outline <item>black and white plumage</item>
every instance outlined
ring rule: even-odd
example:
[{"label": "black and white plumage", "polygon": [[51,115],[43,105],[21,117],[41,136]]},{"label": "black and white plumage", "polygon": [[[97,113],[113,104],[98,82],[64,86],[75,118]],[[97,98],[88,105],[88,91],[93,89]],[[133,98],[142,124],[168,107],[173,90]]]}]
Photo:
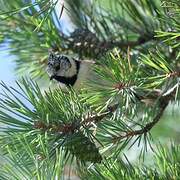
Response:
[{"label": "black and white plumage", "polygon": [[89,73],[91,64],[94,64],[94,61],[84,60],[83,61],[77,60],[76,59],[65,55],[61,55],[53,52],[50,52],[48,61],[47,72],[50,77],[50,80],[55,80],[59,83],[62,88],[72,86],[78,88],[82,81],[86,79]]}]

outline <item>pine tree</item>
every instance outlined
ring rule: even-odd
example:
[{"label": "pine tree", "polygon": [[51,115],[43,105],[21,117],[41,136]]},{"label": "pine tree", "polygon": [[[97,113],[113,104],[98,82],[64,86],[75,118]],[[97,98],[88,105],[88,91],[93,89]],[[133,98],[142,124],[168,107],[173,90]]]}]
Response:
[{"label": "pine tree", "polygon": [[[16,82],[16,87],[8,86],[5,82],[1,82],[0,107],[0,120],[1,124],[0,147],[1,160],[0,179],[40,179],[65,179],[72,168],[75,175],[81,179],[106,179],[111,180],[128,179],[180,179],[180,148],[177,142],[173,139],[169,141],[167,146],[157,141],[153,142],[154,137],[158,140],[158,136],[153,137],[152,131],[162,119],[164,112],[169,104],[175,104],[179,107],[180,50],[180,0],[174,0],[91,0],[67,0],[63,3],[59,0],[15,0],[1,0],[0,23],[0,45],[8,44],[8,54],[15,55],[16,69],[21,78]],[[77,56],[81,59],[92,59],[97,62],[93,67],[94,76],[88,79],[81,90],[76,91],[72,87],[66,93],[59,88],[46,88],[41,85],[50,83],[45,70],[47,63],[49,49],[65,54]],[[64,13],[68,16],[71,22],[69,31],[64,31],[61,23]],[[133,157],[137,155],[137,159],[132,161],[128,151],[138,146],[138,150],[134,149]]]}]

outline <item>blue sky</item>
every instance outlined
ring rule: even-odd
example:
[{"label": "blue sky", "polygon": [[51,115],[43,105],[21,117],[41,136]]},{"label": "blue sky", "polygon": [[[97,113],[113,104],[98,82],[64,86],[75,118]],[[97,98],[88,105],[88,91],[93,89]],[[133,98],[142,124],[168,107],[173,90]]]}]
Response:
[{"label": "blue sky", "polygon": [[14,83],[14,82],[16,78],[15,71],[14,72],[15,64],[13,61],[14,57],[13,59],[13,56],[8,55],[6,50],[6,52],[5,53],[4,49],[0,49],[0,81],[3,81],[8,84]]}]

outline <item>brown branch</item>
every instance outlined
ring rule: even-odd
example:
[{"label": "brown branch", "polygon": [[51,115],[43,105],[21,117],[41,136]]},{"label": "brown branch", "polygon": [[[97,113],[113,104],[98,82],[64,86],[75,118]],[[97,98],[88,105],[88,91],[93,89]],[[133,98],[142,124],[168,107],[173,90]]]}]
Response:
[{"label": "brown branch", "polygon": [[166,77],[180,77],[180,71],[174,71],[172,72],[167,74]]},{"label": "brown branch", "polygon": [[[67,134],[72,133],[76,130],[80,128],[82,126],[91,127],[93,122],[95,124],[102,120],[106,117],[110,115],[117,109],[118,105],[119,104],[115,104],[113,105],[108,107],[107,110],[99,114],[89,115],[87,115],[80,124],[68,123],[70,124],[47,124],[42,121],[38,121],[40,120],[34,122],[34,128],[36,129],[40,129],[44,131],[48,131],[54,133],[58,133]],[[154,126],[160,119],[163,114],[164,111],[168,105],[170,101],[174,96],[175,95],[176,87],[173,91],[168,94],[163,96],[159,91],[155,92],[157,98],[159,98],[159,107],[160,109],[157,114],[154,118],[151,123],[146,124],[146,126],[141,129],[138,130],[125,132],[125,134],[123,135],[119,135],[118,137],[114,137],[113,140],[115,142],[122,139],[139,135],[145,134],[151,130]]]},{"label": "brown branch", "polygon": [[104,46],[109,50],[115,47],[123,48],[126,47],[126,48],[129,47],[133,47],[141,45],[147,43],[147,42],[155,39],[153,34],[152,36],[146,37],[147,36],[143,36],[139,37],[136,41],[115,41],[117,42],[110,41],[104,42],[105,45]]},{"label": "brown branch", "polygon": [[116,89],[121,90],[128,87],[129,85],[126,83],[118,82],[120,83],[116,83],[113,87]]},{"label": "brown branch", "polygon": [[124,133],[126,134],[122,135],[117,136],[119,137],[114,137],[113,140],[114,144],[115,143],[120,140],[131,137],[139,135],[146,134],[153,128],[155,124],[157,124],[162,116],[164,111],[168,105],[171,99],[174,98],[175,93],[176,91],[176,87],[171,93],[165,96],[160,95],[162,96],[159,99],[160,104],[159,105],[160,110],[158,112],[154,118],[153,118],[152,122],[148,123],[142,128],[138,130],[130,131]]},{"label": "brown branch", "polygon": [[47,124],[44,122],[40,120],[34,121],[34,125],[32,126],[36,129],[39,129],[43,131],[48,131],[53,133],[57,133],[66,134],[72,133],[76,130],[78,129],[83,125],[88,126],[86,125],[91,125],[94,121],[94,123],[98,123],[100,121],[105,117],[109,115],[117,109],[118,105],[116,103],[115,105],[108,107],[108,109],[102,113],[100,114],[91,115],[87,115],[87,117],[79,124],[72,123],[64,124]]},{"label": "brown branch", "polygon": [[46,124],[45,122],[38,120],[36,121],[34,121],[34,125],[32,126],[36,129],[39,129],[43,131],[48,131],[54,133],[59,133],[66,134],[73,133],[77,127],[76,125],[72,123],[66,124]]}]

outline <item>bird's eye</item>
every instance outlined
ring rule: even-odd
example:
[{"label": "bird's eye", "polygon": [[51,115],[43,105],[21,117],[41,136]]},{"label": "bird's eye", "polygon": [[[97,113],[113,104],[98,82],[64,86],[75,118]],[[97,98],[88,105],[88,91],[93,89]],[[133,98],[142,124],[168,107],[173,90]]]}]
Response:
[{"label": "bird's eye", "polygon": [[59,65],[55,67],[56,72],[57,71],[61,68],[60,67]]}]

